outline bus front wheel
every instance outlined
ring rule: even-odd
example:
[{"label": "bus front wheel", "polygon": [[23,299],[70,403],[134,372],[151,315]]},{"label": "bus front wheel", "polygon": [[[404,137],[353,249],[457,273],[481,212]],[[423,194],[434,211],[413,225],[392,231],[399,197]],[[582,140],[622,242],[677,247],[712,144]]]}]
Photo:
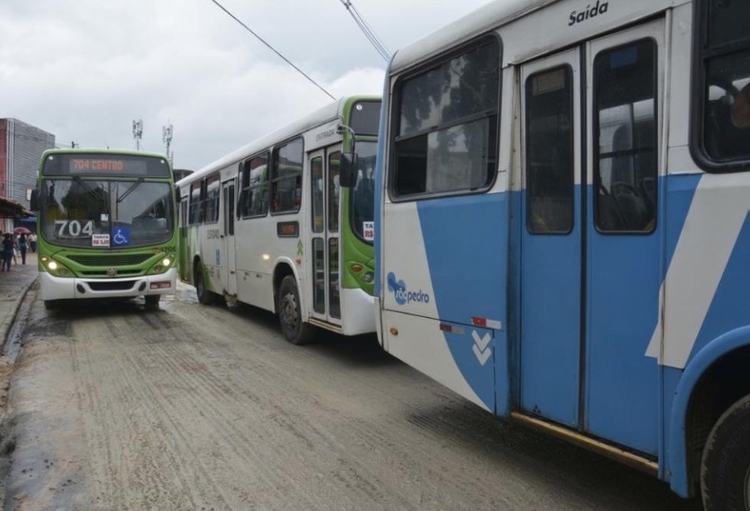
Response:
[{"label": "bus front wheel", "polygon": [[199,303],[205,305],[213,303],[213,293],[207,290],[206,288],[204,276],[202,266],[200,263],[196,263],[194,273],[195,271],[195,279],[194,279],[196,291],[198,297]]},{"label": "bus front wheel", "polygon": [[154,307],[158,307],[161,297],[161,295],[147,295],[144,297],[146,306],[154,308]]},{"label": "bus front wheel", "polygon": [[282,281],[279,289],[277,310],[283,334],[288,341],[297,345],[309,343],[313,340],[313,327],[307,323],[303,322],[296,280],[291,276],[285,276]]},{"label": "bus front wheel", "polygon": [[45,300],[44,302],[44,306],[46,310],[55,310],[59,308],[60,304],[61,303],[57,300]]},{"label": "bus front wheel", "polygon": [[718,420],[710,433],[703,451],[701,469],[701,489],[705,511],[720,510],[741,510],[750,511],[750,395],[747,395],[731,406]]}]

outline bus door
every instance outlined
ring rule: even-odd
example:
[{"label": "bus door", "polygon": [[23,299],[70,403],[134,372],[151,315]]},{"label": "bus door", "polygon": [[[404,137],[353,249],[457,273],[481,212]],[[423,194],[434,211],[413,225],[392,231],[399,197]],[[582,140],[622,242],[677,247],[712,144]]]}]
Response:
[{"label": "bus door", "polygon": [[222,280],[225,284],[225,292],[233,296],[237,294],[236,265],[235,263],[236,259],[234,229],[235,215],[235,181],[227,181],[222,184],[222,241],[223,245],[224,261],[221,267],[222,275]]},{"label": "bus door", "polygon": [[340,146],[333,146],[326,149],[314,152],[309,155],[310,163],[312,198],[311,217],[311,241],[310,246],[312,250],[312,277],[309,281],[312,289],[312,317],[334,324],[341,325],[340,284],[339,268],[340,260],[340,201],[341,191],[338,177],[341,152]]},{"label": "bus door", "polygon": [[[659,291],[663,267],[660,257],[664,223],[657,218],[657,199],[663,80],[664,20],[656,20],[607,37],[593,40],[578,48],[525,66],[523,74],[524,172],[521,291],[520,409],[646,453],[655,454],[658,446],[658,370],[655,359],[644,356],[658,321]],[[585,74],[577,71],[578,63],[585,62]],[[585,108],[578,101],[583,96]]]},{"label": "bus door", "polygon": [[521,96],[524,128],[523,132],[524,184],[521,203],[525,222],[521,227],[521,307],[520,390],[519,403],[522,410],[571,426],[576,426],[578,419],[582,264],[582,231],[580,113],[580,57],[577,49],[522,66]]}]

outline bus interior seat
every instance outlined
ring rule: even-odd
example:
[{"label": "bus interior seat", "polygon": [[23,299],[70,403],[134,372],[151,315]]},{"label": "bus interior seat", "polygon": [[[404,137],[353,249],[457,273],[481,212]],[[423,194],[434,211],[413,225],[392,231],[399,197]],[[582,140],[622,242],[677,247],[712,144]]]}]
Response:
[{"label": "bus interior seat", "polygon": [[[643,154],[649,153],[653,154],[653,150],[639,152],[638,149],[648,149],[649,140],[648,135],[648,125],[653,125],[652,121],[635,125],[623,124],[616,129],[613,138],[613,153],[630,151],[630,153],[612,156],[612,181],[609,191],[615,207],[618,211],[623,230],[644,230],[651,219],[646,198],[639,193],[640,183],[640,177],[653,167],[653,157],[649,158]],[[639,140],[633,140],[631,133],[631,126],[635,132]]]}]

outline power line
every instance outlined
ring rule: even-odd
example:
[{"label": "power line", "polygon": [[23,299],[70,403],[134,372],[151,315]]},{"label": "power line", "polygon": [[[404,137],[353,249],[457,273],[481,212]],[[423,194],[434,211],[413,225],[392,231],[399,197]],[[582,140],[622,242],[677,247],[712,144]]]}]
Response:
[{"label": "power line", "polygon": [[351,0],[340,0],[341,2],[349,12],[353,19],[368,40],[378,52],[386,61],[390,60],[390,52],[381,41],[369,25],[361,14],[352,3]]},{"label": "power line", "polygon": [[244,23],[240,20],[216,0],[210,0],[243,27],[277,55],[322,91],[332,99],[335,100],[336,98],[304,72],[284,56],[261,37],[252,30]]}]

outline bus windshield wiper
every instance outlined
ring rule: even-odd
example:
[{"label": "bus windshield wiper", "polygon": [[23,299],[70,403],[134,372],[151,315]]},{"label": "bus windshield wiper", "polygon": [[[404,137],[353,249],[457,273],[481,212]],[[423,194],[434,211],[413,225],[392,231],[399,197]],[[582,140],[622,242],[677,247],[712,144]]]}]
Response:
[{"label": "bus windshield wiper", "polygon": [[106,198],[100,190],[92,188],[89,184],[80,177],[75,175],[74,181],[86,190],[90,194],[96,199],[103,202],[106,202]]},{"label": "bus windshield wiper", "polygon": [[128,188],[122,195],[117,198],[117,203],[119,204],[142,183],[145,181],[145,178],[141,177]]}]

